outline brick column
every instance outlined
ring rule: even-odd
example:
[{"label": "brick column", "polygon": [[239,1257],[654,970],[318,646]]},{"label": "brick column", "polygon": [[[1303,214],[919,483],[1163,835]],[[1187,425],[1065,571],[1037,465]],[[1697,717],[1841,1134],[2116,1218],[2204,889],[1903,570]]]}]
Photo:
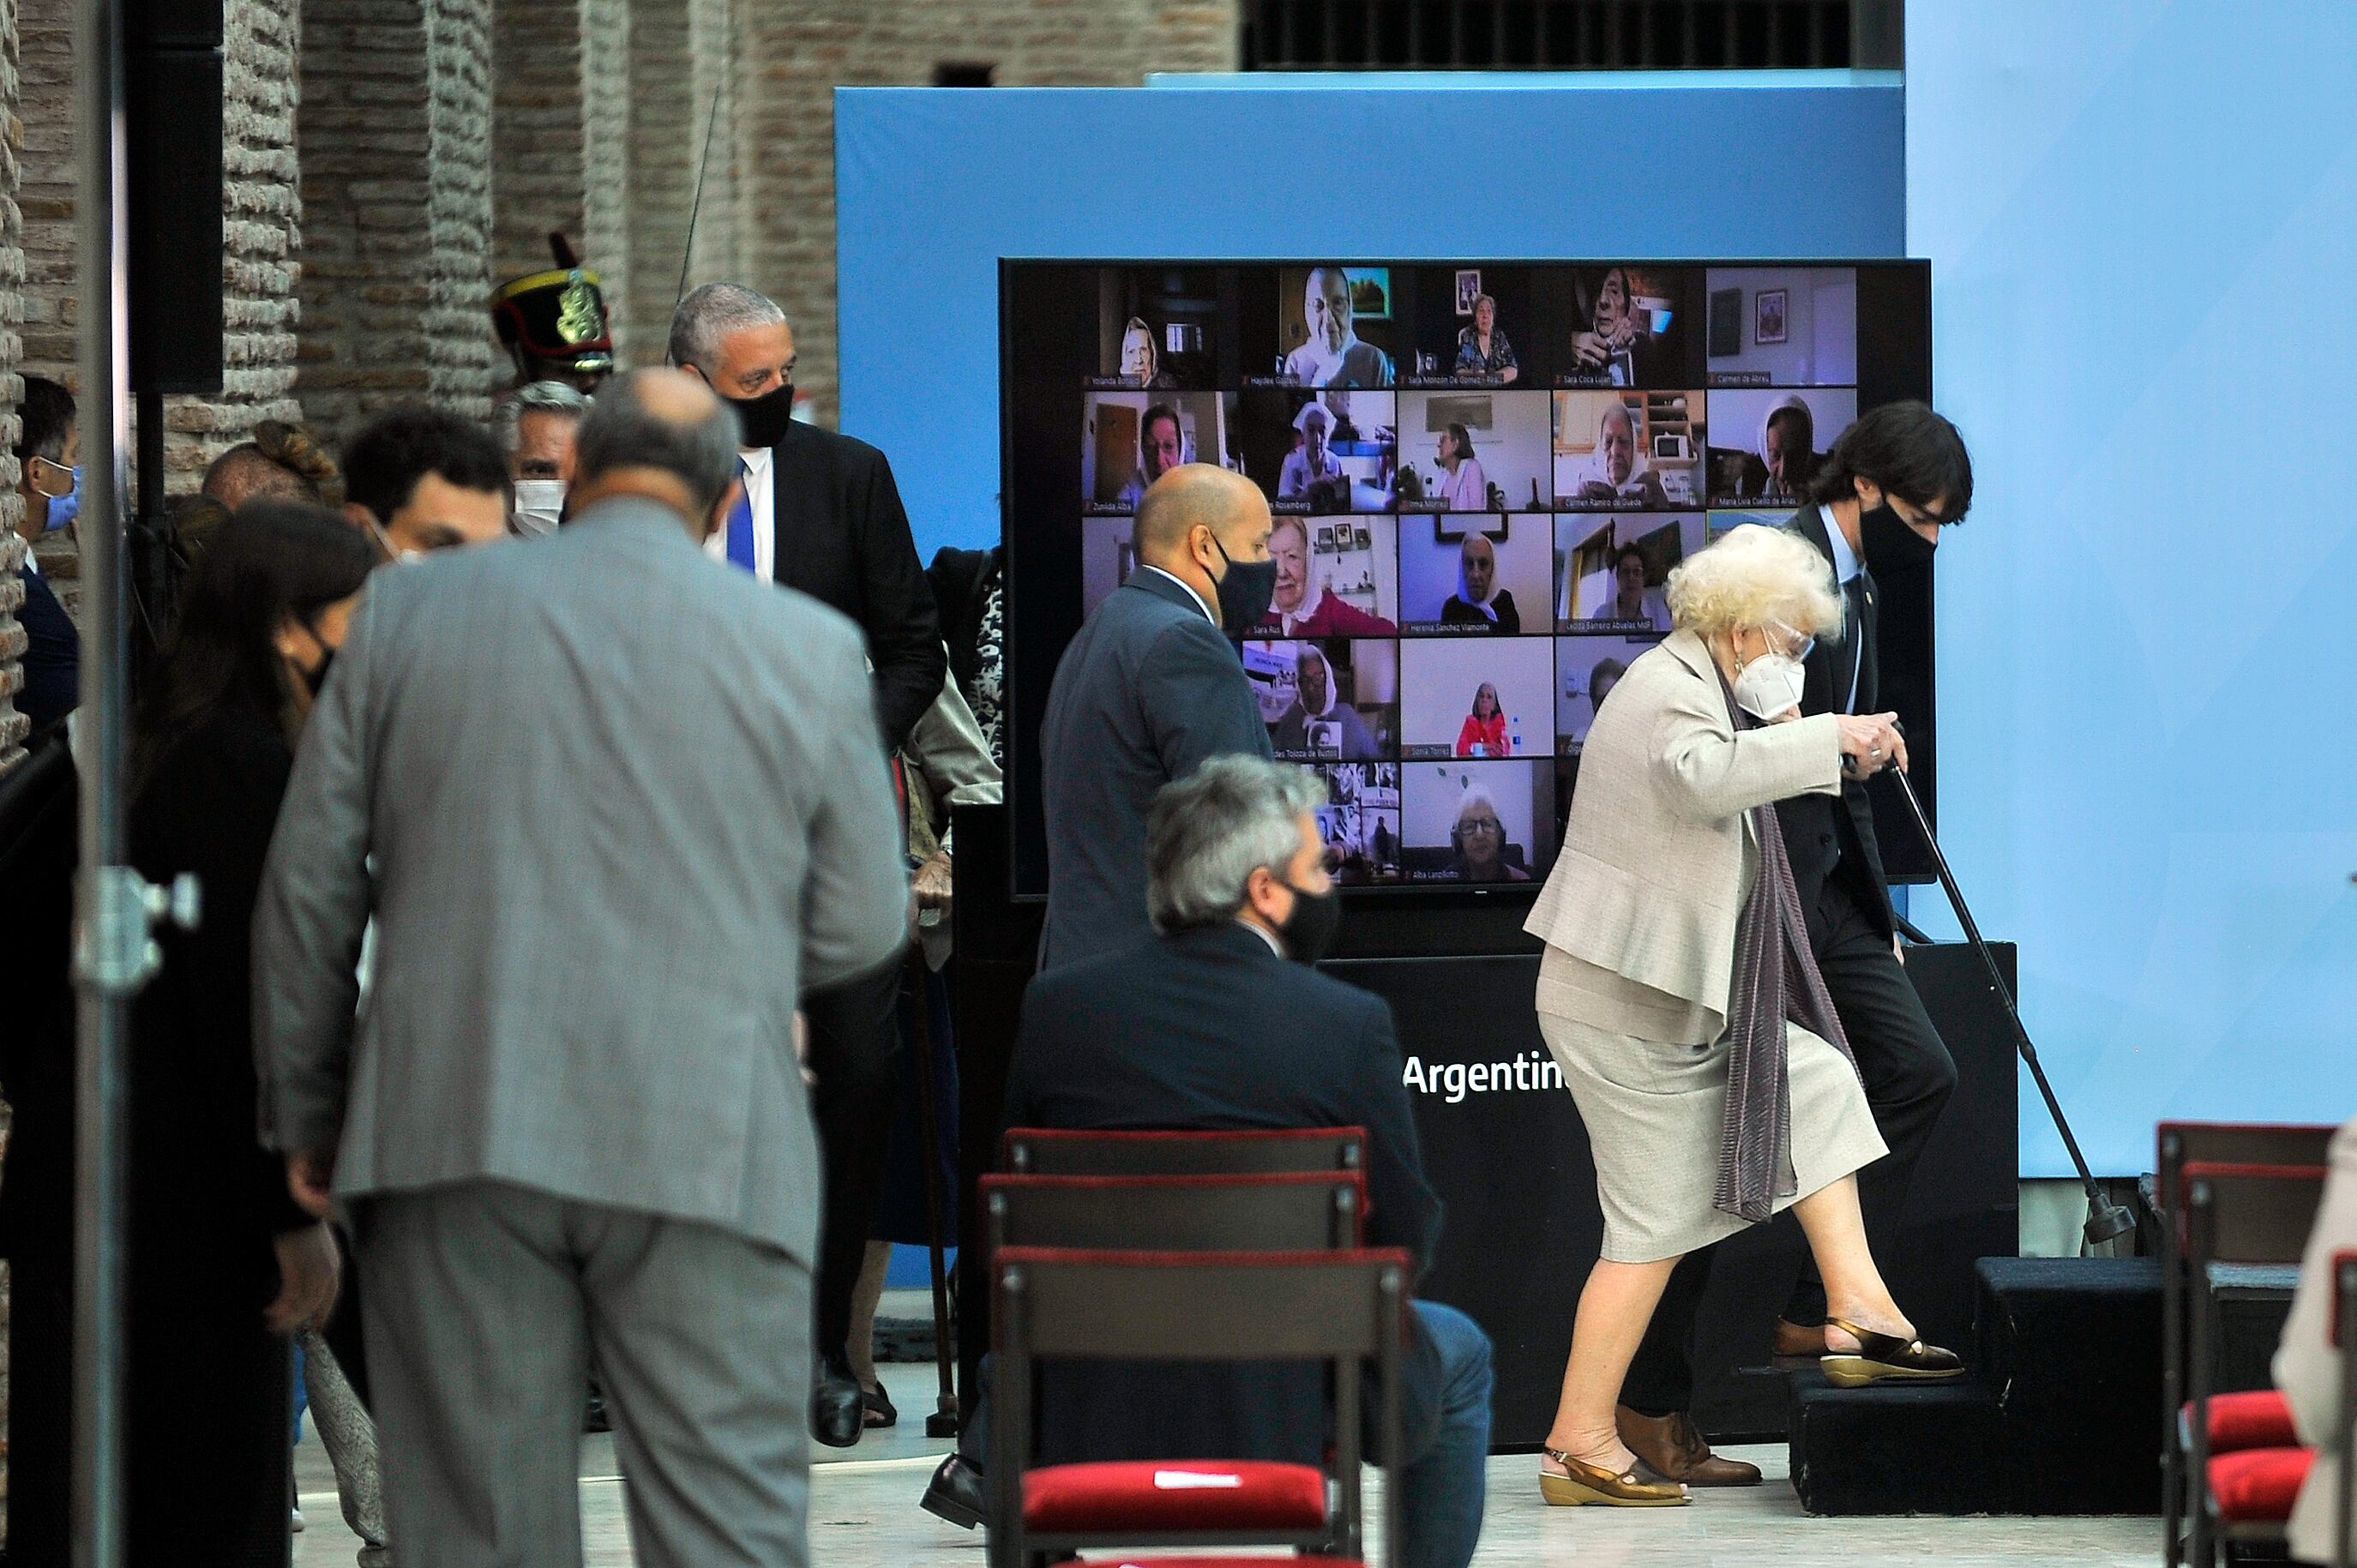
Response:
[{"label": "brick column", "polygon": [[705,115],[692,89],[695,79],[689,0],[636,0],[622,91],[630,105],[628,169],[630,212],[627,286],[607,288],[609,309],[614,313],[618,356],[629,346],[630,364],[661,363],[678,284]]},{"label": "brick column", "polygon": [[[621,307],[638,365],[662,363],[685,263],[687,287],[719,280],[750,282],[744,249],[748,228],[740,210],[741,167],[753,152],[738,111],[744,60],[737,0],[635,0],[626,70],[631,108],[629,145],[630,287]],[[692,211],[694,256],[687,257]]]},{"label": "brick column", "polygon": [[167,488],[176,492],[193,491],[213,456],[249,435],[264,419],[301,420],[304,413],[295,395],[300,197],[295,138],[299,21],[296,0],[227,0],[224,8],[224,342],[223,390],[217,397],[170,399],[167,412]]},{"label": "brick column", "polygon": [[[493,76],[493,281],[549,269],[553,259],[545,236],[553,230],[567,233],[589,267],[600,274],[611,316],[629,294],[631,97],[622,88],[632,20],[628,0],[494,0]],[[508,378],[504,361],[496,368],[502,387]]]},{"label": "brick column", "polygon": [[16,88],[11,106],[21,125],[17,145],[16,201],[21,218],[22,370],[77,386],[75,179],[72,154],[72,10],[70,0],[16,0]]},{"label": "brick column", "polygon": [[487,417],[496,348],[487,313],[491,232],[490,0],[312,0],[304,12],[296,138],[302,183],[300,392],[308,418],[330,441],[340,441],[373,413],[400,401],[425,402]]}]

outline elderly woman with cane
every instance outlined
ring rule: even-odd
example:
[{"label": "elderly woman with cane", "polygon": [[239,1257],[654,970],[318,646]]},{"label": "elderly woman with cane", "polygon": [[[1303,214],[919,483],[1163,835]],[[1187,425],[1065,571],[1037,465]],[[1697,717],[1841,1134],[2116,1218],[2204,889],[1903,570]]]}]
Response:
[{"label": "elderly woman with cane", "polygon": [[1811,951],[1772,803],[1906,760],[1892,715],[1798,714],[1803,660],[1816,637],[1839,637],[1842,607],[1824,561],[1799,538],[1749,525],[1687,560],[1668,581],[1674,634],[1631,664],[1588,733],[1561,857],[1526,926],[1546,942],[1535,999],[1543,1035],[1588,1129],[1605,1223],[1602,1253],[1582,1293],[1561,1400],[1540,1473],[1548,1503],[1660,1507],[1687,1501],[1684,1488],[1647,1471],[1620,1440],[1614,1417],[1621,1382],[1673,1266],[1682,1255],[1793,1208],[1830,1293],[1825,1374],[1840,1384],[1955,1377],[1963,1368],[1952,1352],[1922,1343],[1880,1278],[1862,1227],[1854,1173],[1886,1152]]}]

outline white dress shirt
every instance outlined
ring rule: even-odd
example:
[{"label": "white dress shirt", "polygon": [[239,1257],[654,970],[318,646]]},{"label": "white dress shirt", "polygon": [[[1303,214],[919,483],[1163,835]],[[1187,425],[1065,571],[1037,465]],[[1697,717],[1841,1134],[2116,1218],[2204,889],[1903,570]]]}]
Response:
[{"label": "white dress shirt", "polygon": [[[770,448],[762,448],[739,452],[740,476],[744,483],[751,513],[755,575],[765,581],[776,581],[775,562],[774,454]],[[727,561],[727,529],[724,526],[707,538],[705,546],[707,554],[716,560]]]}]

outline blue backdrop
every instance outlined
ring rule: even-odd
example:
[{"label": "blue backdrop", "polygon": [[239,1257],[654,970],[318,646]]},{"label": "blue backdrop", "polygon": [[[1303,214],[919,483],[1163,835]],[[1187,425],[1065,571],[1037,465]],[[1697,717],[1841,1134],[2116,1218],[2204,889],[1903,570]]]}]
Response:
[{"label": "blue backdrop", "polygon": [[[836,95],[844,425],[890,452],[924,551],[997,534],[996,258],[1003,255],[1883,255],[1912,253],[1933,261],[1938,397],[1975,447],[1979,500],[1940,564],[1943,840],[1986,929],[2020,942],[2024,1011],[2098,1168],[2142,1170],[2163,1114],[2339,1119],[2356,1112],[2357,733],[2348,680],[2357,621],[2357,550],[2332,476],[2357,472],[2357,300],[2347,256],[2357,224],[2357,123],[2345,113],[2357,9],[2332,3],[2275,6],[2261,28],[2233,1],[1919,0],[1910,7],[1908,96],[1875,79],[1431,82],[1086,91],[845,90]],[[2033,1097],[2024,1095],[2023,1172],[2059,1175],[2063,1155]],[[1618,166],[1659,167],[1668,147],[1675,181],[1620,177]],[[1918,919],[1952,930],[1937,897],[1916,897]]]},{"label": "blue backdrop", "polygon": [[840,89],[835,95],[842,424],[889,454],[922,551],[995,542],[999,532],[998,257],[1337,256],[1400,259],[1523,256],[1872,257],[1903,253],[1902,111],[1894,79],[1782,73],[1770,78],[1481,78],[1482,91],[1340,77],[1334,86],[1236,91],[1225,78],[1200,91]]},{"label": "blue backdrop", "polygon": [[[1909,247],[1933,263],[1937,394],[1975,450],[1978,500],[1940,557],[1941,809],[1944,840],[1982,925],[2020,941],[2025,1012],[2093,1164],[2115,1173],[2149,1168],[2154,1122],[2166,1115],[2341,1121],[2357,1112],[2357,889],[2356,543],[2340,477],[2357,477],[2356,119],[2349,113],[2357,8],[2331,0],[2250,7],[2234,0],[1913,0],[1907,9]],[[2065,1156],[2027,1094],[2021,1145],[2026,1174],[2060,1174]]]}]

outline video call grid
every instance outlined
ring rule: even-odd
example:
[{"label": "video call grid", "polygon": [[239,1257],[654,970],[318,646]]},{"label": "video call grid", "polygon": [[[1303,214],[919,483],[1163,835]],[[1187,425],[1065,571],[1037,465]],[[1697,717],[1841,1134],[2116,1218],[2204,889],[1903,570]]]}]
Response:
[{"label": "video call grid", "polygon": [[[1710,296],[1710,350],[1768,331],[1790,341],[1794,291],[1820,275],[1856,277],[1842,268],[1654,268],[1630,263],[1609,267],[1512,269],[1514,274],[1603,276],[1598,297],[1641,322],[1617,357],[1523,377],[1473,365],[1486,324],[1491,346],[1512,340],[1478,269],[1451,270],[1467,311],[1457,361],[1444,374],[1428,349],[1407,362],[1360,334],[1357,308],[1373,285],[1389,306],[1394,267],[1231,269],[1277,283],[1279,335],[1265,374],[1246,373],[1242,331],[1125,315],[1083,397],[1083,534],[1093,552],[1110,527],[1124,549],[1130,515],[1155,473],[1180,462],[1217,461],[1255,480],[1275,514],[1281,605],[1242,647],[1277,755],[1313,766],[1329,785],[1320,822],[1346,884],[1525,880],[1552,859],[1593,714],[1628,663],[1669,632],[1663,589],[1671,568],[1728,527],[1789,516],[1816,460],[1857,413],[1856,322],[1813,321],[1820,364],[1841,377],[1693,368],[1694,354],[1657,348]],[[1432,554],[1455,549],[1456,592],[1436,595]],[[1131,269],[1105,268],[1101,294],[1121,288]],[[1653,291],[1615,296],[1613,274]],[[1523,613],[1534,583],[1544,601],[1538,615]],[[1288,317],[1280,302],[1296,286],[1302,303]],[[1536,578],[1528,540],[1544,530]],[[1203,385],[1203,349],[1222,368]],[[1360,575],[1340,584],[1319,562]],[[1358,613],[1324,615],[1329,600]],[[1189,376],[1164,369],[1191,358]]]}]

